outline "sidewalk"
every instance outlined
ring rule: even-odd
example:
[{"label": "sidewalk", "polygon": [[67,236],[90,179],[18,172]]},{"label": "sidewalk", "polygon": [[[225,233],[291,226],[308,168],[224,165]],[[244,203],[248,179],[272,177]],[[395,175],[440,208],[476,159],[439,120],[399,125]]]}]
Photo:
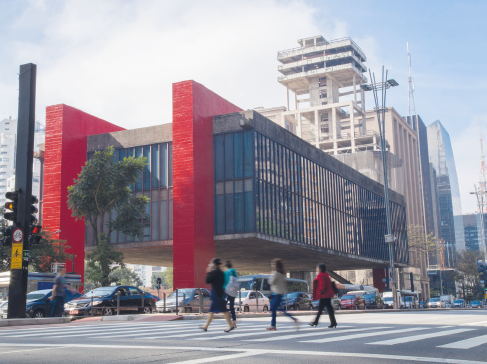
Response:
[{"label": "sidewalk", "polygon": [[71,322],[71,318],[67,317],[57,317],[53,318],[34,318],[12,319],[0,319],[0,327],[9,326],[35,325],[58,324],[66,323]]}]

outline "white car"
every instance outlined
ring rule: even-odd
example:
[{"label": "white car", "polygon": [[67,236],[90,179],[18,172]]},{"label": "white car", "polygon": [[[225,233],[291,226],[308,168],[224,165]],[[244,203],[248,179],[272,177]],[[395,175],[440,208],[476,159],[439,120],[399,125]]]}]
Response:
[{"label": "white car", "polygon": [[[235,310],[239,311],[241,306],[243,312],[257,311],[257,303],[258,305],[258,312],[262,311],[265,312],[269,311],[270,303],[269,299],[260,292],[258,291],[240,291],[235,299]],[[239,294],[241,295],[239,300]]]},{"label": "white car", "polygon": [[8,301],[4,301],[0,302],[0,318],[2,318],[6,319],[7,317],[8,305]]}]

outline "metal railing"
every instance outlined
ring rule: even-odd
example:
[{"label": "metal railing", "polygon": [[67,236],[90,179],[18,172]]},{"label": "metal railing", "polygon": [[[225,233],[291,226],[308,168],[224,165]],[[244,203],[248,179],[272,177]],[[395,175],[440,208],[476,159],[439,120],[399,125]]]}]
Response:
[{"label": "metal railing", "polygon": [[311,45],[307,46],[306,45],[289,49],[281,51],[278,51],[278,58],[282,58],[284,56],[288,53],[318,46],[327,45],[340,42],[346,41],[350,41],[353,46],[361,53],[362,58],[366,59],[365,58],[365,54],[361,48],[349,37],[345,37],[343,38],[336,39],[329,41],[321,41]]}]

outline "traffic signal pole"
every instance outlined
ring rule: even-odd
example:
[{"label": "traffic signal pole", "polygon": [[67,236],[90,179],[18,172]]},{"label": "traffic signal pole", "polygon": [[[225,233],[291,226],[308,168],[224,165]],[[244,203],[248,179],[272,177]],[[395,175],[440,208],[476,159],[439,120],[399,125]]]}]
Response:
[{"label": "traffic signal pole", "polygon": [[[23,234],[21,241],[22,243],[21,247],[22,261],[20,265],[11,263],[9,290],[8,318],[26,318],[26,301],[28,277],[28,269],[29,239],[31,218],[33,164],[35,125],[36,64],[29,63],[20,66],[19,79],[19,101],[17,135],[16,169],[15,189],[18,193],[18,203],[17,218],[13,222],[13,226],[22,230]],[[15,255],[14,244],[12,244],[12,258]]]}]

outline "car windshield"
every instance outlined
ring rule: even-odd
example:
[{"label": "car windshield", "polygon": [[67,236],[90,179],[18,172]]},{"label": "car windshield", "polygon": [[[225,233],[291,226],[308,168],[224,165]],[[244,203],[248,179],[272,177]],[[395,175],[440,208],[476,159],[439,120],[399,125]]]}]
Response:
[{"label": "car windshield", "polygon": [[344,295],[340,298],[343,299],[355,299],[355,295]]},{"label": "car windshield", "polygon": [[454,303],[461,303],[464,301],[462,300],[455,300]]},{"label": "car windshield", "polygon": [[288,299],[294,298],[297,298],[298,297],[298,293],[296,292],[292,292],[294,293],[289,293],[284,296],[284,300],[287,296]]},{"label": "car windshield", "polygon": [[106,287],[102,288],[98,288],[91,291],[85,294],[83,297],[91,298],[92,297],[104,297],[108,296],[112,294],[116,288],[116,287],[110,288],[112,287]]},{"label": "car windshield", "polygon": [[375,299],[375,295],[365,295],[362,297],[369,299]]},{"label": "car windshield", "polygon": [[241,294],[241,298],[244,298],[248,296],[250,292],[248,291],[241,291],[240,294]]},{"label": "car windshield", "polygon": [[383,298],[384,302],[392,301],[392,297],[385,297]]},{"label": "car windshield", "polygon": [[240,289],[245,290],[252,290],[253,288],[253,284],[255,281],[255,279],[253,278],[245,278],[243,279],[238,279],[238,281]]},{"label": "car windshield", "polygon": [[470,303],[475,304],[480,304],[480,301],[473,301]]},{"label": "car windshield", "polygon": [[174,291],[167,297],[170,298],[176,298],[176,293],[177,291],[178,296],[178,300],[179,298],[183,299],[183,293],[187,299],[188,298],[192,296],[194,290],[192,289],[178,289],[180,290]]},{"label": "car windshield", "polygon": [[46,296],[46,293],[39,293],[34,292],[27,294],[27,300],[32,300],[41,299]]},{"label": "car windshield", "polygon": [[430,302],[438,302],[441,300],[438,298],[434,298],[430,299]]}]

